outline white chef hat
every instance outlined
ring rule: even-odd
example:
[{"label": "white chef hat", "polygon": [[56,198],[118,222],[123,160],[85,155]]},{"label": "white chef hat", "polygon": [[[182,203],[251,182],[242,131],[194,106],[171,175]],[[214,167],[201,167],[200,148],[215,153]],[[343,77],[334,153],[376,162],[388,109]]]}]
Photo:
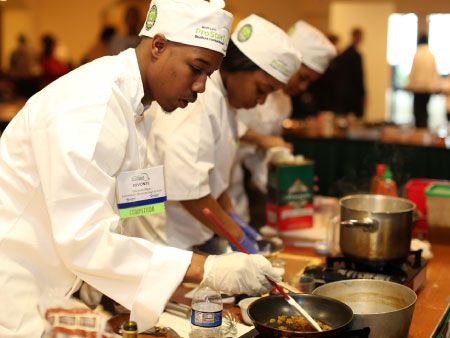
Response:
[{"label": "white chef hat", "polygon": [[252,14],[239,22],[231,38],[237,48],[259,67],[281,82],[287,83],[289,79],[297,70],[301,64],[301,54],[292,44],[287,34],[277,26],[266,20],[256,15]]},{"label": "white chef hat", "polygon": [[219,52],[225,55],[229,40],[230,34],[230,28],[233,18],[232,14],[215,6],[203,0],[153,0],[150,5],[146,20],[139,36],[145,36],[152,37],[158,33],[164,34],[167,39],[171,41],[205,48]]},{"label": "white chef hat", "polygon": [[322,74],[327,68],[330,62],[336,55],[336,49],[326,36],[317,29],[304,21],[298,21],[290,28],[288,33],[294,46],[302,53],[303,58],[302,62],[308,67]]}]

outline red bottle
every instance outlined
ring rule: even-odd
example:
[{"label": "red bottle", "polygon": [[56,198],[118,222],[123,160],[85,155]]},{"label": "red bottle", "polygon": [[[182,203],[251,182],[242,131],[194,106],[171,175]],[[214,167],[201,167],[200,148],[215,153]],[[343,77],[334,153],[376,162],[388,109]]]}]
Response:
[{"label": "red bottle", "polygon": [[392,173],[389,167],[387,166],[386,165],[386,169],[383,175],[383,179],[378,183],[377,194],[387,195],[392,196],[397,196],[397,187],[396,183],[392,178]]},{"label": "red bottle", "polygon": [[370,193],[376,194],[378,190],[378,188],[379,182],[383,180],[383,176],[386,169],[386,165],[381,163],[378,163],[376,167],[376,174],[372,177],[370,187]]}]

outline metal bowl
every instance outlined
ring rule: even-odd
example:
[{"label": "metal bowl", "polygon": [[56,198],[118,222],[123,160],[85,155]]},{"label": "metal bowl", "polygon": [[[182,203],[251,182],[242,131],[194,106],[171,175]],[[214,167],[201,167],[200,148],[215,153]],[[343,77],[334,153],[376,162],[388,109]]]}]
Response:
[{"label": "metal bowl", "polygon": [[355,279],[353,280],[346,280],[328,283],[317,288],[313,291],[313,295],[327,296],[338,300],[348,305],[353,310],[354,318],[352,322],[351,329],[357,330],[366,327],[370,327],[370,338],[383,338],[388,337],[407,338],[417,296],[414,291],[403,285],[387,281],[366,279]]}]

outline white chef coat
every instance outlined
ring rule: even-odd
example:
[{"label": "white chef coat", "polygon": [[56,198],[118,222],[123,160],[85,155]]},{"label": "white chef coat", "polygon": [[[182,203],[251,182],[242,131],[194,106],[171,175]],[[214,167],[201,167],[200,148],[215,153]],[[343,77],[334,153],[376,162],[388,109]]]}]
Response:
[{"label": "white chef coat", "polygon": [[[278,90],[268,95],[265,102],[250,109],[237,109],[237,115],[240,136],[244,135],[248,128],[252,129],[263,135],[277,136],[281,135],[283,121],[291,115],[292,111],[292,105],[290,97],[281,90]],[[267,164],[265,161],[265,155],[254,145],[241,141],[236,158],[251,172],[253,182],[262,192],[266,192],[267,176]],[[235,165],[232,172],[232,176],[229,194],[236,212],[244,221],[249,222],[248,200],[244,186],[244,177],[241,165]]]},{"label": "white chef coat", "polygon": [[156,245],[148,241],[119,234],[121,225],[116,207],[115,179],[119,173],[146,167],[146,140],[149,124],[142,105],[143,87],[134,48],[117,55],[96,60],[77,69],[56,81],[32,97],[5,130],[0,143],[0,272],[1,307],[0,314],[0,337],[40,337],[45,326],[37,307],[41,297],[50,293],[59,297],[69,296],[81,279],[131,310],[131,317],[137,321],[140,329],[147,329],[156,323],[167,301],[182,280],[193,256],[190,252]]},{"label": "white chef coat", "polygon": [[415,54],[411,70],[406,88],[412,92],[427,93],[432,93],[437,92],[440,88],[440,76],[438,73],[434,56],[431,52],[427,44],[420,44],[417,48],[416,54]]},{"label": "white chef coat", "polygon": [[292,105],[290,96],[286,94],[281,90],[277,90],[268,95],[265,102],[250,109],[237,109],[237,120],[245,124],[245,125],[261,134],[274,136],[277,135],[281,135],[283,121],[291,115],[292,111]]},{"label": "white chef coat", "polygon": [[[228,104],[225,89],[219,71],[215,71],[207,82],[205,92],[200,94],[196,102],[188,105],[185,109],[168,114],[164,113],[161,109],[156,113],[149,140],[150,147],[148,156],[150,165],[164,165],[165,183],[167,195],[165,229],[167,243],[173,246],[184,249],[203,243],[212,237],[213,232],[194,218],[178,201],[198,199],[210,194],[216,199],[229,187],[231,170],[236,152],[236,119],[235,112]],[[161,216],[148,216],[150,226],[155,227],[158,221],[162,222]]]}]

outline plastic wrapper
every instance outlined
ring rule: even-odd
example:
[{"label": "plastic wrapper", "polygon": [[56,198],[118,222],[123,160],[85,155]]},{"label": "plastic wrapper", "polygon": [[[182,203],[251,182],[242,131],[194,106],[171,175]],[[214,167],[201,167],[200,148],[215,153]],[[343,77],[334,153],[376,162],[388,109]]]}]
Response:
[{"label": "plastic wrapper", "polygon": [[108,323],[108,316],[104,313],[92,310],[79,301],[73,298],[62,298],[49,294],[44,297],[39,305],[39,309],[47,324],[42,338],[112,338],[114,335]]}]

